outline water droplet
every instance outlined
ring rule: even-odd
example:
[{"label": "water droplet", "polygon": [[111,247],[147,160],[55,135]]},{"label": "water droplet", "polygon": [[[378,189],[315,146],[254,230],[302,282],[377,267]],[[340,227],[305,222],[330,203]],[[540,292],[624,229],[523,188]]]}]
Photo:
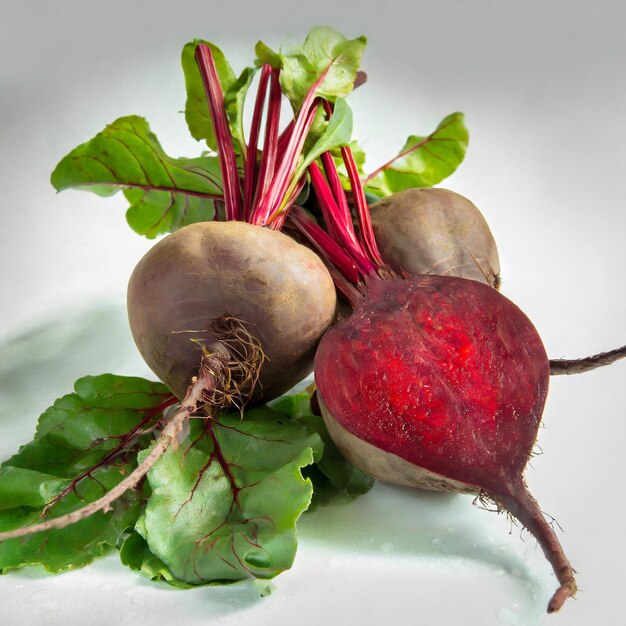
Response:
[{"label": "water droplet", "polygon": [[510,609],[507,607],[503,607],[498,610],[497,615],[498,619],[503,623],[515,626],[515,625],[519,624],[518,616]]},{"label": "water droplet", "polygon": [[439,538],[435,538],[432,540],[432,544],[437,545],[441,544],[442,542],[443,541]]},{"label": "water droplet", "polygon": [[54,594],[54,591],[50,588],[44,588],[30,593],[27,600],[29,607],[37,611],[47,612],[57,610],[58,603]]},{"label": "water droplet", "polygon": [[259,550],[248,550],[244,556],[244,561],[253,567],[262,568],[267,568],[271,567],[272,563],[272,558],[266,553]]},{"label": "water droplet", "polygon": [[386,552],[386,553],[392,551],[394,546],[393,545],[393,544],[388,542],[387,543],[383,543],[380,547],[381,551]]}]

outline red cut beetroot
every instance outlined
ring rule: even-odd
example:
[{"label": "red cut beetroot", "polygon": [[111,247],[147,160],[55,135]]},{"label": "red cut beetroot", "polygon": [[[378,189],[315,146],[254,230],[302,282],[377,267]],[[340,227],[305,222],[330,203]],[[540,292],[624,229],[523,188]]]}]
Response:
[{"label": "red cut beetroot", "polygon": [[367,279],[368,294],[357,302],[352,316],[329,330],[322,339],[315,358],[315,374],[319,400],[328,429],[336,444],[353,463],[377,478],[398,484],[479,494],[488,497],[519,519],[538,539],[561,584],[547,608],[551,612],[559,609],[565,599],[576,592],[574,573],[556,537],[524,483],[523,472],[532,451],[547,394],[550,370],[548,358],[538,333],[522,311],[494,289],[478,282],[456,277],[421,276],[404,279]]},{"label": "red cut beetroot", "polygon": [[522,311],[498,292],[478,282],[455,277],[421,276],[406,279],[368,280],[369,293],[357,303],[352,317],[328,330],[316,353],[315,372],[321,408],[332,438],[353,463],[374,476],[392,482],[433,489],[445,489],[486,495],[515,516],[537,537],[561,584],[547,610],[556,611],[576,590],[573,571],[555,535],[523,482],[523,472],[533,447],[546,398],[550,371],[548,359],[539,335]]},{"label": "red cut beetroot", "polygon": [[534,444],[547,393],[549,377],[548,359],[540,338],[530,321],[518,307],[494,290],[475,281],[443,276],[420,276],[406,280],[370,281],[370,295],[359,302],[351,318],[328,330],[317,351],[315,368],[318,391],[336,421],[360,439],[432,472],[490,492],[501,500],[520,476]]}]

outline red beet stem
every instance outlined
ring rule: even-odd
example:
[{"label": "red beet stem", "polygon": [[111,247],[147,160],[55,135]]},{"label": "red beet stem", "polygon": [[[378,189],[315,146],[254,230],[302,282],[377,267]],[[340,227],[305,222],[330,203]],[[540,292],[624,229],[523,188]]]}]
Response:
[{"label": "red beet stem", "polygon": [[224,106],[224,98],[214,60],[209,46],[201,43],[196,48],[195,55],[205,89],[214,126],[223,181],[226,218],[228,221],[241,219],[241,194],[235,154]]},{"label": "red beet stem", "polygon": [[253,195],[255,187],[255,180],[258,140],[263,109],[266,97],[267,86],[272,70],[271,66],[266,64],[261,71],[251,124],[246,159],[244,175],[244,191],[243,220],[247,222],[253,203]]},{"label": "red beet stem", "polygon": [[321,155],[321,159],[326,177],[333,194],[335,200],[341,212],[341,216],[345,223],[345,229],[349,234],[352,239],[356,242],[357,238],[353,227],[349,205],[338,174],[333,157],[330,152],[326,152]]},{"label": "red beet stem", "polygon": [[280,134],[278,142],[278,157],[280,161],[285,152],[291,136],[295,124],[295,120],[291,120],[285,128]]},{"label": "red beet stem", "polygon": [[[300,178],[288,199],[286,205],[287,207],[291,207],[296,201],[303,189],[306,183],[306,174]],[[267,226],[274,230],[282,230],[284,224],[289,214],[289,211],[281,211]]]},{"label": "red beet stem", "polygon": [[558,611],[562,606],[566,599],[575,595],[577,588],[575,580],[575,572],[566,556],[554,531],[543,515],[536,500],[531,494],[521,478],[519,482],[510,488],[511,493],[505,496],[499,496],[495,498],[503,503],[504,508],[517,518],[530,532],[538,541],[547,559],[552,566],[560,585],[549,601],[547,611],[551,613]]},{"label": "red beet stem", "polygon": [[264,226],[272,221],[280,213],[288,208],[286,201],[292,196],[292,192],[298,181],[291,181],[297,168],[299,158],[307,136],[312,125],[319,106],[316,101],[307,109],[302,109],[299,114],[287,148],[270,186],[257,207],[254,214],[254,223]]},{"label": "red beet stem", "polygon": [[338,270],[342,276],[353,284],[357,284],[360,279],[360,273],[353,260],[343,249],[339,244],[330,237],[301,207],[295,205],[291,207],[289,215],[290,221],[307,240],[309,240],[318,251],[321,257],[330,265]]},{"label": "red beet stem", "polygon": [[312,184],[330,234],[333,239],[343,246],[354,260],[362,274],[366,275],[375,273],[376,267],[362,252],[352,228],[351,220],[348,213],[348,218],[336,202],[330,187],[324,178],[317,164],[313,162],[309,168]]},{"label": "red beet stem", "polygon": [[363,247],[368,254],[369,258],[377,265],[382,268],[385,264],[378,249],[375,238],[369,210],[354,157],[350,148],[347,146],[341,148],[342,155],[347,171],[358,215]]},{"label": "red beet stem", "polygon": [[255,197],[255,200],[262,197],[266,194],[274,174],[277,160],[278,134],[279,129],[281,96],[282,94],[279,79],[280,74],[280,69],[273,69],[271,77],[270,97],[267,114],[263,153]]},{"label": "red beet stem", "polygon": [[[381,269],[385,269],[386,266],[378,249],[375,238],[367,201],[356,163],[350,147],[345,146],[341,148],[342,158],[346,167],[357,211],[359,221],[361,245],[366,256],[372,261],[374,265]],[[332,169],[336,171],[336,167],[332,157],[324,162],[325,169],[328,177],[328,171]],[[330,117],[333,111],[333,105],[324,99],[324,107],[327,114]],[[333,189],[337,194],[340,188],[342,193],[341,186],[334,185]]]},{"label": "red beet stem", "polygon": [[312,125],[321,99],[317,95],[317,90],[324,80],[334,62],[332,60],[322,72],[315,83],[311,86],[303,101],[294,123],[293,128],[288,134],[284,131],[283,136],[289,139],[283,153],[283,146],[280,142],[277,150],[281,157],[279,166],[275,176],[266,194],[261,198],[256,207],[254,223],[264,225],[273,221],[282,212],[289,208],[285,200],[292,196],[292,192],[298,181],[292,181],[305,140]]}]

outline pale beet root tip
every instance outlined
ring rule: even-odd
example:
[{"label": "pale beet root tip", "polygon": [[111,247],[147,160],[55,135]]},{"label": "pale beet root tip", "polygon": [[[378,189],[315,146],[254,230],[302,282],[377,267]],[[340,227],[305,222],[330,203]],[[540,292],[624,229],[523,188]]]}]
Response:
[{"label": "pale beet root tip", "polygon": [[553,595],[548,605],[547,612],[552,613],[559,611],[568,598],[574,598],[577,588],[574,578],[573,577],[568,580],[564,581]]}]

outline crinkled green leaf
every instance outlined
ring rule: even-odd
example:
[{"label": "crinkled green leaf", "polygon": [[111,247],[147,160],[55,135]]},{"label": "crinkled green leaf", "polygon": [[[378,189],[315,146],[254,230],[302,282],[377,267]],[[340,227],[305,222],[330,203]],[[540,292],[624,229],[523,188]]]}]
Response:
[{"label": "crinkled green leaf", "polygon": [[462,113],[453,113],[445,118],[433,133],[425,137],[412,135],[407,140],[399,154],[371,179],[367,179],[367,190],[379,195],[387,196],[406,189],[418,187],[432,187],[453,173],[463,160],[468,144],[468,131],[464,124],[464,117]]},{"label": "crinkled green leaf", "polygon": [[[132,569],[138,571],[151,580],[162,581],[166,582],[173,586],[187,588],[192,586],[175,579],[168,567],[157,557],[151,552],[146,541],[141,534],[136,531],[132,531],[124,539],[120,546],[120,558],[122,563]],[[141,517],[136,524],[142,525]]]},{"label": "crinkled green leaf", "polygon": [[141,234],[151,237],[175,230],[189,223],[213,219],[214,199],[222,196],[220,167],[216,157],[206,156],[191,159],[168,157],[145,120],[137,115],[118,119],[89,141],[77,147],[59,162],[51,177],[52,184],[59,191],[71,188],[88,190],[104,196],[111,195],[123,188],[131,205],[127,217],[132,228]]},{"label": "crinkled green leaf", "polygon": [[276,53],[260,41],[256,46],[257,64],[268,63],[275,67],[281,66],[281,84],[283,91],[291,102],[294,110],[298,110],[310,89],[323,75],[323,79],[316,90],[316,94],[332,102],[339,97],[345,98],[352,90],[356,75],[367,40],[363,36],[350,40],[330,27],[318,26],[311,29],[303,43]]},{"label": "crinkled green leaf", "polygon": [[[106,375],[84,377],[76,382],[74,393],[61,397],[41,415],[34,440],[20,448],[19,452],[0,465],[0,530],[7,530],[39,522],[45,506],[88,469],[96,468],[76,483],[74,488],[52,506],[47,517],[63,515],[99,498],[127,475],[135,465],[139,441],[137,437],[126,446],[127,453],[113,455],[107,463],[98,464],[120,444],[119,436],[130,432],[156,406],[172,395],[163,385],[132,377]],[[140,513],[141,501],[139,492],[130,491],[114,503],[109,513],[97,513],[71,526],[34,535],[0,542],[0,572],[6,572],[28,564],[38,563],[52,573],[85,565],[115,545],[122,531],[135,523]],[[162,415],[158,409],[151,418],[150,425]]]},{"label": "crinkled green leaf", "polygon": [[248,410],[243,420],[237,415],[226,415],[206,423],[206,429],[201,437],[203,424],[193,423],[189,440],[176,449],[169,449],[147,474],[152,492],[146,507],[145,515],[137,529],[146,539],[150,552],[161,560],[177,580],[195,585],[239,580],[251,577],[270,578],[290,567],[296,552],[296,520],[309,505],[312,492],[311,482],[302,477],[302,469],[321,457],[322,445],[320,437],[301,425],[270,409],[264,407]]},{"label": "crinkled green leaf", "polygon": [[274,68],[282,68],[282,59],[280,54],[274,51],[262,41],[258,41],[255,47],[255,51],[256,55],[255,64],[258,68],[266,64],[267,64]]},{"label": "crinkled green leaf", "polygon": [[186,44],[183,49],[181,61],[184,74],[187,93],[187,98],[185,108],[185,118],[192,136],[197,140],[205,140],[210,149],[217,150],[217,144],[206,93],[195,57],[195,51],[198,44],[203,43],[210,47],[222,89],[225,94],[230,89],[236,79],[235,75],[223,52],[215,45],[204,40],[196,39]]},{"label": "crinkled green leaf", "polygon": [[313,481],[314,491],[313,499],[309,511],[319,505],[352,500],[368,492],[374,484],[374,480],[357,468],[346,459],[336,447],[329,435],[322,418],[314,414],[311,409],[310,394],[307,390],[296,394],[284,396],[271,403],[272,408],[285,414],[318,434],[324,443],[324,449],[322,457],[313,465],[308,467],[304,470],[305,475]]},{"label": "crinkled green leaf", "polygon": [[[112,504],[112,510],[108,513],[99,512],[66,528],[52,530],[21,538],[0,541],[0,574],[31,564],[41,564],[47,571],[55,573],[84,566],[114,547],[123,530],[134,523],[140,512],[141,504],[139,495],[132,491]],[[67,495],[60,504],[54,507],[55,516],[68,513],[100,497],[122,479],[128,470],[116,464],[117,466],[96,470],[78,490],[80,497],[72,493]],[[0,530],[7,530],[39,522],[41,506],[34,510],[30,507],[24,506],[0,512]],[[0,481],[4,482],[7,475],[0,475]],[[47,483],[54,479],[48,476]]]}]

